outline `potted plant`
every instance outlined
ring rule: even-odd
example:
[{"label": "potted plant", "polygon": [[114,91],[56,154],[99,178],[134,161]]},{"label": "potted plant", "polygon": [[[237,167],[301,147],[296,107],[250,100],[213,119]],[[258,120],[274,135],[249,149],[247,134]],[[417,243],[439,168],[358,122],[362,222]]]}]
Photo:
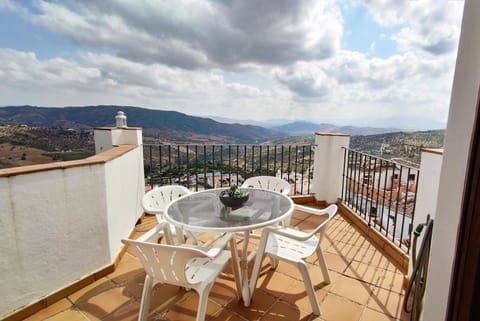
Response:
[{"label": "potted plant", "polygon": [[231,207],[237,207],[241,206],[247,202],[249,197],[249,193],[247,189],[241,188],[240,188],[236,185],[232,185],[230,188],[225,190],[220,193],[220,201],[225,205]]}]

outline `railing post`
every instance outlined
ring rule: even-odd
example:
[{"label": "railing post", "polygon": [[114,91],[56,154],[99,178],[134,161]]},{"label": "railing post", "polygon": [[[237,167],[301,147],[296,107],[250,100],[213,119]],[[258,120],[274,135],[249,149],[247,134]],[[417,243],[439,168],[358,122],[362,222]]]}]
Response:
[{"label": "railing post", "polygon": [[344,159],[344,150],[341,148],[349,148],[350,135],[344,134],[322,133],[315,133],[314,171],[311,191],[319,201],[325,201],[329,203],[335,203],[341,195],[343,163]]}]

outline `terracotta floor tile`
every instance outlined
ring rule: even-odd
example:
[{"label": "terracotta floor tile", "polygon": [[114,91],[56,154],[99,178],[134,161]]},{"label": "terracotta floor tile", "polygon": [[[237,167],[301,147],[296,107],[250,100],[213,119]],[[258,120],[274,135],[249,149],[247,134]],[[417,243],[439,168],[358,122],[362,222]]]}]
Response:
[{"label": "terracotta floor tile", "polygon": [[[309,264],[308,267],[308,271],[314,287],[317,288],[324,288],[328,285],[324,276],[321,269],[318,264],[314,265]],[[336,278],[335,272],[329,271],[329,275],[332,283],[333,282]]]},{"label": "terracotta floor tile", "polygon": [[337,242],[340,242],[348,244],[353,246],[360,247],[368,248],[368,246],[369,242],[367,241],[365,237],[358,232],[354,231],[344,231],[341,233],[342,237],[341,239],[337,240]]},{"label": "terracotta floor tile", "polygon": [[197,295],[195,291],[193,290],[186,291],[185,289],[176,286],[170,285],[163,285],[161,284],[154,287],[152,291],[150,305],[150,311],[157,311],[158,313],[162,313],[183,301],[188,300],[192,297]]},{"label": "terracotta floor tile", "polygon": [[211,291],[209,296],[211,300],[217,303],[222,306],[226,305],[232,300],[237,299],[240,295],[237,291],[234,278],[229,276],[224,275],[220,275],[220,276],[215,283]]},{"label": "terracotta floor tile", "polygon": [[[276,269],[275,270],[276,272],[281,273],[287,275],[292,278],[299,280],[301,279],[301,274],[297,267],[292,264],[287,263],[283,261],[279,261],[279,263]],[[269,260],[265,260],[264,263],[268,263],[263,265],[263,269],[265,270],[270,268],[270,265]]]},{"label": "terracotta floor tile", "polygon": [[295,281],[295,279],[281,273],[277,273],[276,271],[268,269],[265,273],[259,276],[257,284],[255,289],[261,289],[273,296],[278,297],[284,294],[292,285]]},{"label": "terracotta floor tile", "polygon": [[135,275],[131,278],[125,281],[123,285],[129,293],[137,299],[139,300],[141,297],[144,285],[145,277],[145,273],[140,273]]},{"label": "terracotta floor tile", "polygon": [[73,303],[78,304],[84,302],[93,297],[109,289],[116,287],[117,285],[108,278],[105,277],[100,279],[78,291],[68,296],[68,297]]},{"label": "terracotta floor tile", "polygon": [[259,319],[262,321],[304,321],[311,320],[311,313],[306,312],[293,305],[291,305],[285,302],[276,302],[268,312],[264,316]]},{"label": "terracotta floor tile", "polygon": [[[281,298],[282,301],[285,301],[292,305],[293,305],[305,311],[311,312],[312,310],[311,304],[308,297],[306,292],[304,283],[300,281],[296,281],[293,285]],[[315,292],[317,299],[320,305],[326,295],[328,290],[323,288],[321,289],[317,289]]]},{"label": "terracotta floor tile", "polygon": [[335,294],[349,299],[360,304],[365,305],[368,301],[369,298],[372,291],[371,286],[367,283],[345,276],[341,276],[335,283],[335,285],[331,288],[330,292]]},{"label": "terracotta floor tile", "polygon": [[329,293],[321,304],[321,315],[320,317],[326,321],[359,321],[364,308],[365,307],[342,297]]},{"label": "terracotta floor tile", "polygon": [[350,260],[354,258],[358,251],[358,248],[349,244],[341,242],[337,242],[327,249],[327,252],[330,253],[342,256]]},{"label": "terracotta floor tile", "polygon": [[[134,321],[138,320],[139,309],[140,307],[140,302],[136,301],[132,301],[131,303],[127,305],[120,308],[102,320],[103,321]],[[156,314],[152,313],[150,313],[149,317],[146,319],[151,320],[155,318]]]},{"label": "terracotta floor tile", "polygon": [[391,271],[386,270],[383,274],[379,279],[376,285],[379,287],[392,291],[394,291],[398,293],[402,293],[404,291],[403,286],[404,275],[400,273],[396,273]]},{"label": "terracotta floor tile", "polygon": [[396,321],[396,319],[384,314],[377,311],[373,310],[369,308],[366,308],[362,316],[361,321]]},{"label": "terracotta floor tile", "polygon": [[52,321],[66,321],[64,320],[73,321],[84,321],[89,320],[88,318],[78,311],[74,309],[68,309],[51,317],[45,320]]},{"label": "terracotta floor tile", "polygon": [[250,321],[257,320],[269,309],[276,300],[276,298],[269,294],[261,290],[256,290],[252,299],[251,303],[249,307],[245,307],[242,300],[233,300],[227,305],[227,309],[235,312]]},{"label": "terracotta floor tile", "polygon": [[363,256],[354,258],[354,260],[359,261],[363,263],[385,269],[387,268],[388,260],[385,255],[381,250],[374,249],[368,249],[368,251]]},{"label": "terracotta floor tile", "polygon": [[335,272],[343,273],[346,269],[349,264],[350,264],[351,260],[342,256],[328,252],[324,251],[323,252],[327,264],[327,268],[330,270],[337,271]]},{"label": "terracotta floor tile", "polygon": [[133,256],[128,253],[126,253],[116,268],[114,272],[108,275],[107,277],[116,283],[123,284],[133,277],[139,274],[145,274],[144,269],[141,263],[137,258]]},{"label": "terracotta floor tile", "polygon": [[[177,304],[173,306],[169,311],[165,313],[165,317],[169,320],[174,321],[195,321],[198,309],[199,295],[193,295],[186,300],[184,300]],[[209,299],[207,304],[206,315],[205,319],[208,319],[215,314],[220,310],[221,306]]]},{"label": "terracotta floor tile", "polygon": [[103,292],[77,305],[78,309],[80,310],[92,320],[96,320],[101,319],[105,317],[116,310],[124,306],[129,304],[133,299],[130,295],[125,293],[125,289],[122,287],[116,287],[109,290]]},{"label": "terracotta floor tile", "polygon": [[300,211],[295,210],[292,214],[292,220],[294,219],[299,221],[303,221],[309,217],[310,215],[310,214]]},{"label": "terracotta floor tile", "polygon": [[333,245],[335,241],[331,239],[330,239],[328,235],[324,235],[320,243],[321,249],[325,251],[326,250]]},{"label": "terracotta floor tile", "polygon": [[372,293],[371,297],[368,303],[368,307],[379,312],[390,316],[399,319],[406,319],[406,314],[403,310],[403,295],[395,292],[389,291],[385,289],[374,287]]},{"label": "terracotta floor tile", "polygon": [[222,308],[211,318],[207,321],[249,321],[236,313],[225,308]]},{"label": "terracotta floor tile", "polygon": [[72,307],[72,303],[67,299],[63,299],[51,305],[46,308],[41,310],[33,315],[25,319],[25,321],[39,321],[44,320],[57,314],[71,308]]},{"label": "terracotta floor tile", "polygon": [[305,232],[309,232],[316,228],[319,224],[317,224],[312,220],[308,220],[308,219],[301,222],[296,226],[295,225],[295,229],[300,230]]},{"label": "terracotta floor tile", "polygon": [[374,285],[378,283],[378,280],[382,277],[386,270],[371,265],[356,261],[352,261],[350,265],[347,268],[344,274],[353,278],[361,280],[370,283]]}]

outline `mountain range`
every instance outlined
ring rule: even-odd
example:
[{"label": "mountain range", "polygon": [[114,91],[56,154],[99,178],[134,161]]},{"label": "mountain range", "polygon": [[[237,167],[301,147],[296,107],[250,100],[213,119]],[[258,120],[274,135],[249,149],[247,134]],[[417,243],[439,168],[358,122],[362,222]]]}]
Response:
[{"label": "mountain range", "polygon": [[119,110],[125,112],[128,118],[128,125],[132,127],[142,127],[145,136],[167,140],[173,142],[201,142],[205,141],[223,143],[259,143],[286,138],[290,136],[313,136],[315,132],[331,132],[355,135],[367,135],[401,131],[397,129],[347,126],[339,126],[324,123],[320,124],[308,122],[294,122],[268,128],[249,124],[227,123],[216,121],[210,118],[192,116],[174,111],[157,110],[128,106],[100,105],[98,106],[68,107],[7,106],[0,108],[0,125],[15,124],[23,124],[31,126],[88,129],[98,127],[114,125],[114,117]]},{"label": "mountain range", "polygon": [[286,134],[258,126],[220,123],[208,118],[190,116],[179,112],[148,109],[128,106],[102,106],[67,107],[59,108],[27,106],[12,106],[0,107],[0,124],[23,124],[31,126],[71,128],[77,128],[86,129],[105,126],[114,126],[116,112],[121,111],[126,113],[128,126],[133,127],[142,127],[145,134],[151,137],[161,137],[180,142],[187,140],[203,140],[207,139],[213,142],[248,143],[256,143],[286,136]]}]

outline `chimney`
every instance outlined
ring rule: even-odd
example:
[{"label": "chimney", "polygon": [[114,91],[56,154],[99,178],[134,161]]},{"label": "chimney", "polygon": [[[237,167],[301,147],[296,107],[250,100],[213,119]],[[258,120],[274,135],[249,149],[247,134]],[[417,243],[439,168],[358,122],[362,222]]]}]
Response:
[{"label": "chimney", "polygon": [[118,111],[116,116],[115,117],[116,123],[116,127],[119,128],[127,128],[127,118],[124,113],[125,112],[119,111]]}]

